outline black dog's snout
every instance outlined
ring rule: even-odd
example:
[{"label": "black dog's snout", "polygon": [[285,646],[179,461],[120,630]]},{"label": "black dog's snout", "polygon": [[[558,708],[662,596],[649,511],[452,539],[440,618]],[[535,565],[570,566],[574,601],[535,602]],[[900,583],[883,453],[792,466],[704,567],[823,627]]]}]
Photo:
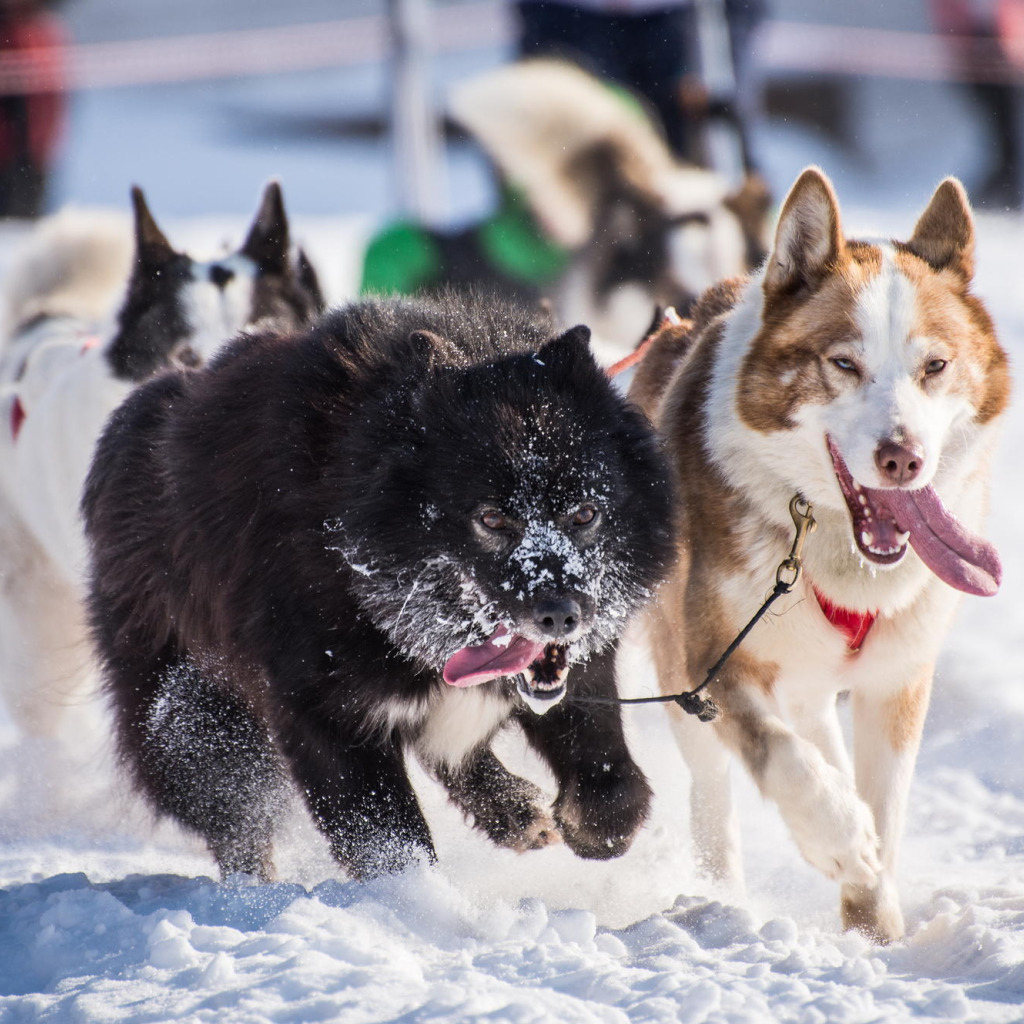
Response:
[{"label": "black dog's snout", "polygon": [[538,601],[535,605],[533,611],[534,622],[543,633],[553,638],[561,638],[571,633],[580,625],[582,618],[582,609],[577,601],[571,599]]},{"label": "black dog's snout", "polygon": [[209,279],[216,287],[222,290],[235,276],[234,271],[219,264],[214,264],[209,271]]}]

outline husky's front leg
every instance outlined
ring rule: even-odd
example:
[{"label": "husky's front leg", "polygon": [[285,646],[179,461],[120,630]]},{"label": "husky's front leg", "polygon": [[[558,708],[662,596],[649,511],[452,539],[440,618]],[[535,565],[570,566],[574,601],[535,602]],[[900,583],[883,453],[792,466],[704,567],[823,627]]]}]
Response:
[{"label": "husky's front leg", "polygon": [[928,666],[914,680],[895,692],[877,693],[855,691],[852,697],[855,771],[858,791],[873,811],[880,842],[881,871],[874,886],[844,884],[841,894],[843,922],[846,927],[855,928],[883,944],[901,938],[905,931],[894,879],[909,789],[930,694],[934,666]]},{"label": "husky's front leg", "polygon": [[774,700],[761,683],[772,674],[748,657],[734,656],[727,673],[712,688],[712,694],[721,707],[721,714],[714,724],[720,738],[741,757],[763,795],[776,803],[803,857],[828,877],[847,885],[875,887],[879,873],[878,842],[871,811],[858,795],[851,777],[828,762],[816,745],[796,735],[777,713]]},{"label": "husky's front leg", "polygon": [[736,898],[743,898],[745,889],[738,818],[733,801],[730,770],[733,755],[721,742],[713,727],[684,712],[681,708],[673,706],[669,708],[671,727],[691,774],[690,803],[690,820],[693,846],[698,868],[702,874],[724,887]]}]

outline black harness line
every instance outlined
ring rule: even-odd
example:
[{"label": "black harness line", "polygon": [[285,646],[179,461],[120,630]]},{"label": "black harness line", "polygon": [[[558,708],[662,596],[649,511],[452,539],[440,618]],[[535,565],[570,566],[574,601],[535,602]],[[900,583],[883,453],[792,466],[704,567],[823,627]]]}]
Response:
[{"label": "black harness line", "polygon": [[790,592],[799,578],[802,567],[802,550],[806,536],[816,528],[817,524],[813,517],[811,503],[798,494],[791,499],[789,508],[797,531],[789,555],[777,567],[775,584],[771,593],[751,619],[744,626],[719,659],[708,671],[703,681],[692,690],[676,694],[634,698],[573,696],[568,699],[577,704],[628,705],[659,703],[675,703],[689,714],[694,715],[702,722],[710,722],[718,716],[719,708],[712,698],[702,693],[717,677],[729,659],[778,598]]}]

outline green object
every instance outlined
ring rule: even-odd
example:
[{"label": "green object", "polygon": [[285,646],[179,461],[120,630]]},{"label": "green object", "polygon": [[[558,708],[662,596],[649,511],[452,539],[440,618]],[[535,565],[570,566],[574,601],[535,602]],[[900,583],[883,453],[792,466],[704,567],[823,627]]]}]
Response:
[{"label": "green object", "polygon": [[387,226],[371,240],[364,256],[362,281],[360,287],[360,294],[410,294],[435,281],[442,270],[440,249],[423,227],[410,222],[400,221]]},{"label": "green object", "polygon": [[[472,235],[480,251],[480,255],[497,275],[541,287],[556,279],[569,262],[569,252],[549,240],[539,229],[522,194],[505,187],[498,210],[476,228]],[[360,294],[410,294],[443,281],[446,277],[441,248],[433,235],[423,227],[410,221],[398,221],[388,225],[371,240],[364,255]]]},{"label": "green object", "polygon": [[543,234],[532,216],[522,195],[513,189],[503,189],[502,204],[493,216],[481,224],[476,233],[482,250],[491,265],[508,276],[539,286],[547,284],[563,272],[569,261],[569,252],[554,243]]}]

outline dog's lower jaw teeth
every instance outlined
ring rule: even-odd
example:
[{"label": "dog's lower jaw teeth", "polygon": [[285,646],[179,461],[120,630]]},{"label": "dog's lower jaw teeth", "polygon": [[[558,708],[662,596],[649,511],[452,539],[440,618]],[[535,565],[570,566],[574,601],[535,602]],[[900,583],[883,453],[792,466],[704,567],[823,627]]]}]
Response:
[{"label": "dog's lower jaw teeth", "polygon": [[515,677],[517,690],[522,700],[532,712],[538,715],[543,715],[561,701],[566,692],[565,679],[568,669],[559,672],[555,683],[546,683],[538,684],[534,681],[532,672],[521,673]]}]

